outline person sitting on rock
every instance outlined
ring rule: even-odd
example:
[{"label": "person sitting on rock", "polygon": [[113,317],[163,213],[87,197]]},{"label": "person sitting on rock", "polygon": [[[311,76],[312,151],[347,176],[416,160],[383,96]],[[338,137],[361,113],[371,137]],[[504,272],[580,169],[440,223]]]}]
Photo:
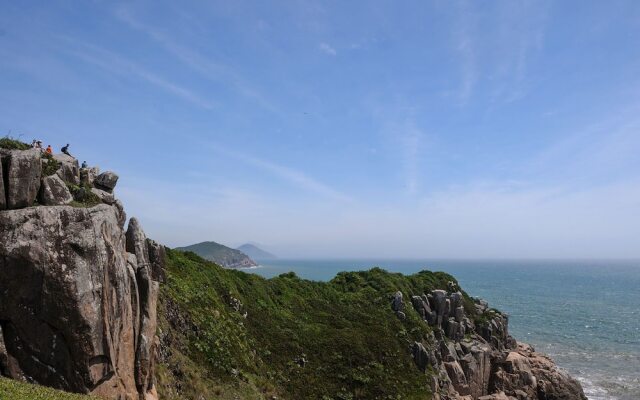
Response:
[{"label": "person sitting on rock", "polygon": [[71,156],[72,155],[68,152],[69,144],[66,144],[65,146],[61,148],[61,152],[67,155]]},{"label": "person sitting on rock", "polygon": [[52,155],[52,150],[51,145],[48,145],[48,146],[45,151],[47,154]]},{"label": "person sitting on rock", "polygon": [[82,169],[84,169],[88,168],[88,165],[86,161],[83,161],[82,165],[81,166]]}]

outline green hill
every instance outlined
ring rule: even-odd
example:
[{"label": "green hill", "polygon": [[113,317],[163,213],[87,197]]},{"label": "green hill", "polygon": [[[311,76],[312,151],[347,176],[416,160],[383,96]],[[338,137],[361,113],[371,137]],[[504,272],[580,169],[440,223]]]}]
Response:
[{"label": "green hill", "polygon": [[236,248],[246,254],[250,257],[255,260],[269,260],[278,258],[274,255],[252,244],[248,243]]},{"label": "green hill", "polygon": [[[426,339],[431,331],[414,310],[408,310],[405,321],[396,317],[390,307],[390,298],[397,289],[407,293],[423,293],[435,288],[443,288],[456,279],[445,273],[424,271],[410,276],[387,272],[378,268],[363,272],[341,272],[330,282],[315,282],[301,279],[291,272],[268,280],[253,274],[224,269],[191,253],[168,251],[167,282],[163,285],[159,308],[160,322],[161,355],[158,365],[158,389],[162,399],[229,398],[262,399],[430,399],[428,377],[415,366],[408,348],[410,343]],[[472,302],[465,294],[465,302]]]},{"label": "green hill", "polygon": [[240,250],[234,249],[212,241],[207,241],[183,247],[176,248],[176,250],[193,252],[203,258],[226,268],[245,268],[257,266],[258,264]]}]

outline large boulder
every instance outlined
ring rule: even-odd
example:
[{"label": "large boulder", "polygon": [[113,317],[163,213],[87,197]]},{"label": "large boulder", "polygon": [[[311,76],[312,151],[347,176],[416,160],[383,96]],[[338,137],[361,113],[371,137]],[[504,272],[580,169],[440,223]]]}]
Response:
[{"label": "large boulder", "polygon": [[3,177],[7,209],[15,209],[27,207],[33,205],[39,192],[42,169],[41,164],[41,152],[35,148],[28,150],[4,150],[0,153],[0,157],[2,161]]},{"label": "large boulder", "polygon": [[73,201],[73,197],[64,181],[57,175],[43,177],[40,192],[40,204],[50,206],[57,205],[63,205],[68,204]]},{"label": "large boulder", "polygon": [[92,394],[110,399],[137,400],[141,398],[153,398],[155,391],[153,387],[154,350],[156,322],[155,312],[158,285],[141,270],[138,259],[144,258],[126,252],[126,239],[121,224],[122,212],[117,207],[103,204],[88,208],[75,208],[68,206],[36,207],[0,212],[0,329],[5,355],[0,354],[0,371],[16,379],[27,377],[31,381],[69,391]]},{"label": "large boulder", "polygon": [[94,180],[94,184],[97,188],[102,189],[108,192],[112,192],[116,185],[119,178],[118,175],[111,171],[107,171],[98,175]]},{"label": "large boulder", "polygon": [[78,160],[71,156],[62,153],[52,156],[56,161],[60,163],[60,166],[56,173],[58,176],[66,182],[72,183],[76,185],[80,184],[80,170]]}]

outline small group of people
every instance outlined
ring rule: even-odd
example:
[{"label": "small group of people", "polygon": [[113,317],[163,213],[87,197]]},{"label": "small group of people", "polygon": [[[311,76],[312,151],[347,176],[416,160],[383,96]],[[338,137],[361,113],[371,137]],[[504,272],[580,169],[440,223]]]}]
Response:
[{"label": "small group of people", "polygon": [[[46,149],[43,149],[42,145],[42,141],[35,139],[33,139],[32,144],[31,143],[32,148],[40,149],[42,151],[52,156],[53,152],[51,145],[48,145]],[[71,156],[71,155],[68,150],[69,148],[69,144],[67,144],[61,148],[61,152],[67,155]]]},{"label": "small group of people", "polygon": [[[52,155],[53,151],[51,145],[49,145],[44,149],[43,149],[41,140],[33,139],[31,146],[47,154]],[[66,145],[61,148],[61,152],[71,157],[73,157],[69,152],[68,150],[70,145],[67,143]],[[88,168],[88,165],[86,161],[83,161],[81,168]]]}]

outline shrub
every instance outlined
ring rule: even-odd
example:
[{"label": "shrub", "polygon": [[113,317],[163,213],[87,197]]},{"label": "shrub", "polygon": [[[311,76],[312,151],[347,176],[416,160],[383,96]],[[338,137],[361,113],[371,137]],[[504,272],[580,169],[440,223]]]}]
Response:
[{"label": "shrub", "polygon": [[91,186],[87,184],[85,185],[76,185],[72,183],[66,182],[68,188],[72,195],[74,200],[70,205],[77,207],[92,207],[96,205],[101,204],[101,200],[96,194],[91,191]]},{"label": "shrub", "polygon": [[0,139],[0,148],[8,149],[13,150],[26,150],[32,148],[28,144],[21,141],[8,135]]},{"label": "shrub", "polygon": [[43,159],[46,159],[46,162],[43,164],[42,173],[43,176],[50,176],[55,174],[60,167],[60,162],[54,159],[52,155],[47,153],[43,153]]}]

